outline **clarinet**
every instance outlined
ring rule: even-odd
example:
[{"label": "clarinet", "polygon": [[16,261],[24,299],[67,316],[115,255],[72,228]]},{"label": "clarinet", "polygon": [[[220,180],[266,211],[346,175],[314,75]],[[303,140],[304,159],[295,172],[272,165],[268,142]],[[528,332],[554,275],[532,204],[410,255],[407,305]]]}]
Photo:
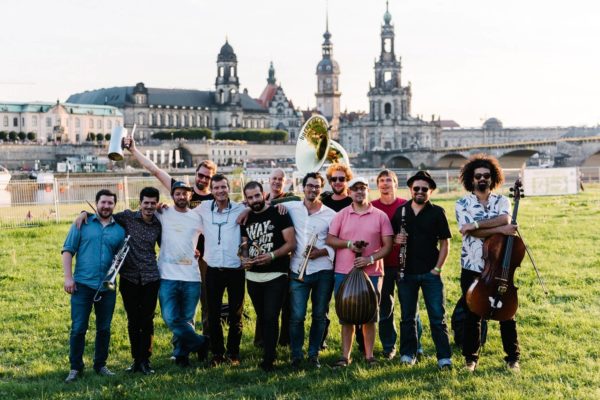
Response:
[{"label": "clarinet", "polygon": [[[398,272],[398,281],[402,281],[404,279],[406,264],[406,259],[407,243],[400,245],[399,255],[398,262],[399,267]],[[407,235],[406,226],[406,221],[405,214],[406,210],[405,207],[402,207],[400,230],[399,234]]]}]

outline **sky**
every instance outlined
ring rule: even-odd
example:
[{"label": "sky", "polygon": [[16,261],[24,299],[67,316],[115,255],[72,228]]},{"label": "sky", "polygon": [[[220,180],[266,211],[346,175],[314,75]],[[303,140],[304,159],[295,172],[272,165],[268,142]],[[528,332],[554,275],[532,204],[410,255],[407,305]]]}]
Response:
[{"label": "sky", "polygon": [[[259,97],[265,85],[270,61],[274,63],[277,79],[295,106],[303,109],[315,106],[316,66],[320,59],[327,9],[333,45],[333,56],[340,66],[341,109],[351,111],[366,110],[368,106],[367,92],[374,79],[373,64],[380,51],[380,31],[386,6],[385,0],[171,0],[51,0],[2,0],[0,47],[0,101],[65,101],[70,94],[103,87],[130,86],[142,81],[148,87],[214,90],[217,54],[227,38],[237,54],[241,89],[247,88],[251,97]],[[402,60],[402,85],[412,84],[412,114],[453,120],[465,127],[479,127],[486,118],[497,117],[507,127],[600,125],[600,45],[600,2],[593,0],[513,0],[493,1],[471,0],[390,0],[389,7],[396,33],[395,52]]]}]

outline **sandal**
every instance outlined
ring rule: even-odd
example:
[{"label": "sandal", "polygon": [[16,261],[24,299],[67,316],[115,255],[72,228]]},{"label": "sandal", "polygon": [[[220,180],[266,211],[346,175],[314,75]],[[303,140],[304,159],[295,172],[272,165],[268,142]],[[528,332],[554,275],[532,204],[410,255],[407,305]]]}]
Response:
[{"label": "sandal", "polygon": [[351,364],[351,360],[348,358],[342,357],[336,361],[333,365],[334,368],[344,368]]},{"label": "sandal", "polygon": [[374,367],[378,365],[379,363],[379,361],[374,357],[369,358],[365,359],[366,362],[369,367]]}]

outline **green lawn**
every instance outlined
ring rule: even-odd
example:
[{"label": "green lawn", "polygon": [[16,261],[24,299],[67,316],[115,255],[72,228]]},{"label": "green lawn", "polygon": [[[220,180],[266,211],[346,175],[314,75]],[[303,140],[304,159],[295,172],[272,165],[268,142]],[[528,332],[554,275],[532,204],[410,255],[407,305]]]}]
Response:
[{"label": "green lawn", "polygon": [[[550,293],[546,298],[527,259],[517,271],[516,282],[520,289],[520,307],[517,315],[522,354],[521,373],[515,374],[505,371],[498,324],[491,321],[488,343],[482,352],[479,368],[473,375],[463,372],[460,352],[455,348],[453,358],[455,369],[440,373],[436,367],[435,352],[427,326],[424,335],[425,359],[412,368],[401,367],[396,359],[369,370],[358,353],[353,354],[355,362],[346,370],[338,371],[325,366],[319,371],[307,370],[294,373],[288,366],[289,350],[280,348],[277,372],[267,375],[257,368],[261,353],[252,346],[254,316],[249,297],[246,303],[250,318],[245,321],[241,366],[236,368],[225,366],[212,369],[203,367],[182,371],[170,362],[170,335],[159,315],[155,319],[157,328],[153,363],[157,371],[156,376],[126,375],[123,371],[130,362],[124,310],[119,296],[113,326],[109,367],[118,373],[113,379],[101,378],[90,372],[94,330],[89,331],[85,358],[88,369],[82,380],[68,386],[62,382],[68,372],[69,298],[63,291],[60,249],[69,226],[65,224],[0,231],[0,398],[46,398],[50,399],[101,398],[189,399],[194,398],[381,398],[430,399],[446,398],[469,399],[599,399],[600,394],[600,187],[588,187],[583,194],[572,196],[522,199],[520,211],[521,230],[532,250]],[[458,278],[460,271],[458,258],[460,242],[453,211],[455,196],[445,195],[438,203],[446,208],[453,232],[450,256],[444,272],[448,303],[447,318],[459,296]],[[339,356],[340,334],[332,303],[332,326],[328,349],[321,357],[324,364],[330,364]],[[377,340],[376,351],[381,354],[381,346]]]}]

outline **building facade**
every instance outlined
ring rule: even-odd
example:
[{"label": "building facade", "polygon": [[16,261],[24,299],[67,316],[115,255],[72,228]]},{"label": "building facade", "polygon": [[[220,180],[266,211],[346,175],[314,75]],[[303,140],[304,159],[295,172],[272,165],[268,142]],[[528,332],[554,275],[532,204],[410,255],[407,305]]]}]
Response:
[{"label": "building facade", "polygon": [[[246,90],[240,91],[237,57],[231,45],[226,41],[217,56],[215,90],[207,91],[188,89],[173,89],[151,88],[140,82],[134,86],[118,87],[93,90],[71,95],[67,102],[89,104],[110,105],[118,108],[123,112],[125,126],[129,128],[136,124],[136,137],[142,139],[150,139],[153,133],[164,130],[175,129],[208,128],[214,131],[225,131],[235,129],[273,129],[282,128],[291,134],[297,135],[296,125],[301,126],[301,115],[288,110],[293,105],[280,90],[278,98],[276,90],[271,97],[262,100],[252,98]],[[289,107],[278,107],[278,103],[287,104]],[[284,115],[280,114],[279,110],[283,110]]]},{"label": "building facade", "polygon": [[438,146],[442,129],[437,121],[427,122],[411,114],[411,103],[412,91],[410,83],[403,87],[401,77],[401,60],[396,56],[394,27],[391,21],[392,17],[386,6],[380,38],[380,54],[374,65],[374,72],[375,76],[374,85],[370,85],[368,93],[369,107],[368,113],[348,113],[340,116],[339,135],[339,142],[350,154],[357,155],[367,151],[429,149]]},{"label": "building facade", "polygon": [[122,126],[124,122],[123,115],[116,107],[104,105],[61,103],[44,102],[18,103],[0,103],[0,131],[21,133],[33,133],[35,137],[34,141],[40,143],[57,142],[61,143],[80,144],[86,141],[92,132],[96,137],[99,133],[104,137],[112,132],[113,127]]}]

